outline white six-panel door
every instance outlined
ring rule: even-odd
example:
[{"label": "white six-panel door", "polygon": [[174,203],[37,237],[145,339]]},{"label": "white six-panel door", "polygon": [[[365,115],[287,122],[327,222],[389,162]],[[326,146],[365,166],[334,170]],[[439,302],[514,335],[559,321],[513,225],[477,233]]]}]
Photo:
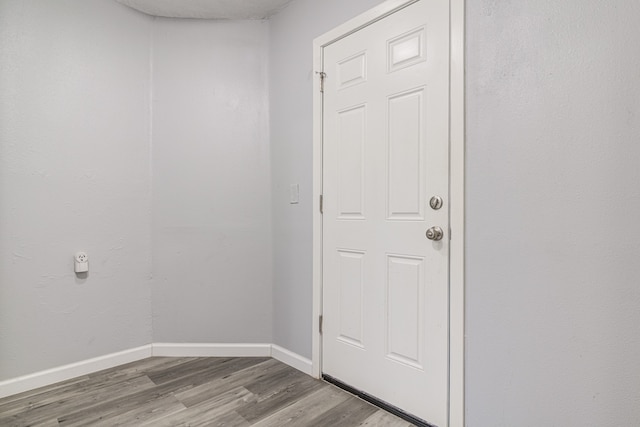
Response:
[{"label": "white six-panel door", "polygon": [[[447,426],[448,402],[448,310],[449,226],[448,222],[449,128],[449,0],[421,0],[324,48],[323,169],[323,372],[337,379],[438,426]],[[435,225],[445,232],[441,241],[427,240],[426,231]],[[442,197],[443,207],[433,210],[429,202],[432,196]]]}]

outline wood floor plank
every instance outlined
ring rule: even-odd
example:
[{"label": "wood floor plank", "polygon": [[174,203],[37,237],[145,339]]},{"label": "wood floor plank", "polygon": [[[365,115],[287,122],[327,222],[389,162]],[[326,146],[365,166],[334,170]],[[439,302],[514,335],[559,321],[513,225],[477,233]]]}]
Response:
[{"label": "wood floor plank", "polygon": [[[297,400],[302,398],[325,386],[326,384],[309,376],[302,374],[302,376],[292,375],[293,379],[289,382],[280,381],[272,390],[263,390],[262,394],[258,394],[258,400],[255,404],[242,408],[237,411],[240,415],[248,421],[253,424],[292,404]],[[254,391],[247,385],[247,390]]]},{"label": "wood floor plank", "polygon": [[314,419],[309,421],[306,425],[308,427],[324,427],[328,426],[337,427],[351,427],[359,425],[379,409],[356,397],[350,396],[345,401],[323,413]]},{"label": "wood floor plank", "polygon": [[90,425],[97,427],[138,426],[144,423],[151,423],[155,424],[159,420],[185,409],[185,407],[173,396],[169,395],[157,400],[150,401],[131,410],[114,416],[104,418],[93,423]]},{"label": "wood floor plank", "polygon": [[299,400],[289,406],[254,424],[255,427],[275,427],[298,426],[304,426],[327,411],[348,399],[350,395],[332,386],[327,385]]},{"label": "wood floor plank", "polygon": [[135,390],[138,387],[144,387],[149,388],[155,386],[147,377],[131,376],[129,377],[119,377],[117,380],[113,378],[104,378],[100,381],[96,381],[88,377],[77,383],[68,384],[62,388],[44,389],[37,395],[30,396],[5,404],[0,407],[0,419],[7,416],[20,412],[31,412],[42,406],[53,405],[60,408],[70,403],[73,404],[77,403],[75,398],[80,395],[84,399],[100,394],[109,395],[113,392],[121,392],[123,388]]},{"label": "wood floor plank", "polygon": [[406,427],[410,424],[320,380],[315,379],[271,358],[158,358],[154,357],[101,371],[6,398],[0,399],[0,427],[18,427],[137,426],[278,427],[349,427],[358,425],[372,427]]},{"label": "wood floor plank", "polygon": [[257,364],[267,359],[253,358],[239,358],[219,360],[215,358],[202,358],[196,363],[188,362],[174,368],[182,374],[180,376],[174,373],[158,376],[161,380],[161,384],[149,389],[118,398],[101,405],[93,406],[89,408],[67,414],[59,420],[61,426],[76,425],[83,420],[88,419],[93,420],[114,415],[113,412],[119,413],[134,409],[134,407],[165,396],[183,391],[229,374],[233,371]]},{"label": "wood floor plank", "polygon": [[[86,376],[76,378],[75,381],[69,381],[39,388],[33,391],[26,392],[0,399],[0,418],[4,415],[32,409],[36,404],[41,405],[46,404],[46,399],[51,396],[62,396],[67,392],[74,393],[90,378]],[[53,399],[53,401],[58,399]]]},{"label": "wood floor plank", "polygon": [[264,399],[269,397],[270,395],[279,391],[291,384],[295,382],[304,381],[311,379],[309,376],[295,369],[289,369],[285,364],[281,369],[277,369],[268,375],[261,377],[257,377],[248,382],[246,386],[248,390]]},{"label": "wood floor plank", "polygon": [[[237,414],[236,409],[256,402],[255,396],[244,387],[236,387],[217,396],[164,418],[157,420],[152,424],[142,424],[157,427],[169,427],[185,425],[183,420],[187,420],[190,427],[196,426],[215,425],[211,423],[232,422],[236,425],[243,425],[248,424],[246,420]],[[233,413],[234,415],[228,416]]]},{"label": "wood floor plank", "polygon": [[196,375],[200,372],[207,370],[214,369],[218,366],[227,362],[232,362],[234,358],[202,358],[200,359],[195,359],[175,366],[171,369],[163,370],[159,372],[148,374],[149,378],[157,385],[163,384],[185,376]]},{"label": "wood floor plank", "polygon": [[377,410],[374,414],[369,417],[360,424],[361,426],[372,427],[411,427],[413,424],[403,420],[385,411],[381,410]]},{"label": "wood floor plank", "polygon": [[89,375],[82,376],[31,391],[0,399],[0,414],[9,414],[28,409],[32,409],[35,404],[32,397],[37,396],[38,405],[42,405],[61,400],[68,396],[83,394],[92,390],[132,379],[148,372],[153,373],[156,369],[165,370],[176,365],[196,358],[149,358],[116,367],[98,371]]},{"label": "wood floor plank", "polygon": [[172,394],[172,388],[170,383],[169,385],[155,386],[140,392],[122,395],[118,398],[93,405],[80,408],[76,411],[63,413],[58,419],[61,426],[81,426],[86,425],[133,410],[137,407],[155,401],[162,399]]},{"label": "wood floor plank", "polygon": [[281,372],[284,370],[291,370],[287,366],[273,359],[269,359],[261,363],[237,371],[230,374],[176,394],[176,396],[185,406],[190,407],[213,398],[232,389],[266,378],[275,373]]},{"label": "wood floor plank", "polygon": [[80,387],[78,392],[74,393],[69,390],[58,396],[52,396],[48,394],[46,398],[41,401],[34,397],[29,407],[21,411],[16,409],[1,413],[0,418],[0,425],[22,425],[40,423],[60,414],[82,410],[98,405],[105,405],[111,400],[116,399],[123,395],[140,391],[153,389],[154,385],[147,377],[138,377],[105,386],[96,386],[88,390]]},{"label": "wood floor plank", "polygon": [[151,380],[158,385],[169,384],[191,383],[194,386],[202,384],[217,378],[221,378],[239,370],[258,364],[269,359],[266,358],[203,358],[196,364],[190,364],[186,367],[182,365],[176,369],[172,369],[171,372],[162,375],[150,376]]},{"label": "wood floor plank", "polygon": [[4,412],[5,408],[9,408],[16,404],[16,402],[27,401],[34,396],[40,396],[44,393],[54,393],[60,390],[63,390],[68,387],[74,387],[78,384],[88,380],[90,376],[80,376],[74,378],[50,385],[27,391],[6,397],[0,398],[0,415]]},{"label": "wood floor plank", "polygon": [[202,423],[202,427],[249,427],[252,425],[248,422],[236,412],[234,411],[228,413],[221,417],[217,418],[210,422],[203,424]]},{"label": "wood floor plank", "polygon": [[40,423],[30,424],[29,427],[58,427],[59,425],[57,419],[51,419]]}]

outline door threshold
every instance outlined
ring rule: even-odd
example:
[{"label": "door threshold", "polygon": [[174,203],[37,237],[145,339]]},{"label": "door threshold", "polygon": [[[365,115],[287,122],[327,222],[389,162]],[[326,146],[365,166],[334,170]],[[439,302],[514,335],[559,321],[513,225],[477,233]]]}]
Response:
[{"label": "door threshold", "polygon": [[358,397],[367,402],[394,415],[419,427],[437,427],[399,408],[355,388],[354,388],[331,376],[326,374],[322,374],[322,379],[327,382]]}]

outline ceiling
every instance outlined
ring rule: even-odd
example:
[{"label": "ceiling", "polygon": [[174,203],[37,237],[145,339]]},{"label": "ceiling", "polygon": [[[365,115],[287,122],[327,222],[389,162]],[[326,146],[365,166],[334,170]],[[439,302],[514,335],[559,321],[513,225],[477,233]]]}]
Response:
[{"label": "ceiling", "polygon": [[163,17],[186,18],[243,20],[248,19],[264,19],[276,13],[293,0],[115,0],[120,3],[150,15]]}]

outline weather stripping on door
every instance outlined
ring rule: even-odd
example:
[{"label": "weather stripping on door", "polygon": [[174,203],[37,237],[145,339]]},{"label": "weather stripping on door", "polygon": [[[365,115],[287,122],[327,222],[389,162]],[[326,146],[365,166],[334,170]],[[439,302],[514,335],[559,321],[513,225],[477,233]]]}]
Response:
[{"label": "weather stripping on door", "polygon": [[367,393],[357,389],[327,374],[323,374],[322,377],[323,380],[336,386],[370,403],[419,427],[438,427],[423,420],[395,406],[381,400]]}]

